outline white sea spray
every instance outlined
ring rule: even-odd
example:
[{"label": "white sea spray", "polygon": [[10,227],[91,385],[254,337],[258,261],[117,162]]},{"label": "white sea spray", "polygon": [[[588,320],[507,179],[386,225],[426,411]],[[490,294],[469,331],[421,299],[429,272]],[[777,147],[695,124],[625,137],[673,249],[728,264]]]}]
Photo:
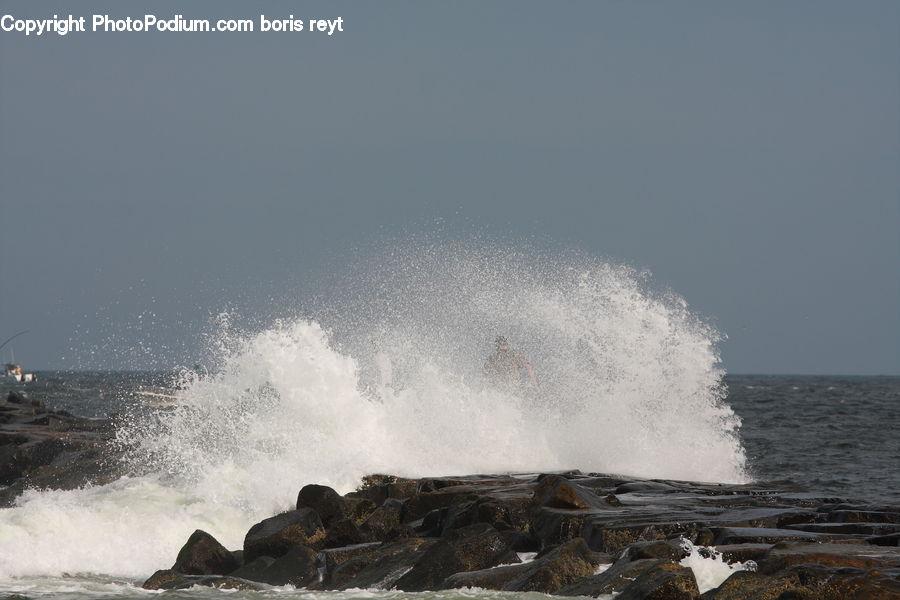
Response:
[{"label": "white sea spray", "polygon": [[[250,525],[294,505],[299,487],[316,482],[349,492],[366,473],[383,472],[412,476],[575,469],[653,477],[729,482],[745,482],[745,456],[736,434],[740,422],[723,400],[724,391],[716,346],[719,336],[672,293],[654,291],[645,272],[577,255],[548,256],[515,250],[449,245],[413,248],[373,259],[356,269],[323,309],[252,332],[237,332],[226,317],[206,364],[216,365],[206,377],[186,377],[175,405],[121,427],[118,441],[128,452],[130,476],[104,486],[72,491],[29,491],[15,506],[0,513],[0,578],[87,573],[139,579],[170,565],[193,529],[205,529],[230,549],[239,549]],[[481,369],[497,335],[504,335],[536,368],[538,389],[500,390],[486,380]],[[383,376],[386,362],[391,365],[389,381]]]}]

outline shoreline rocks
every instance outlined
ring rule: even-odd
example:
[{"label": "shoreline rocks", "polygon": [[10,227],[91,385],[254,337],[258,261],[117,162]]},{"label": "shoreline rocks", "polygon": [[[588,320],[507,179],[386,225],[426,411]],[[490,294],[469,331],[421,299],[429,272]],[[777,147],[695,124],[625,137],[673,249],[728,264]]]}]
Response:
[{"label": "shoreline rocks", "polygon": [[109,441],[115,435],[112,420],[80,418],[60,409],[47,408],[42,401],[32,399],[19,391],[10,391],[4,401],[0,403],[0,487],[0,508],[11,506],[26,487],[61,489],[74,489],[89,484],[102,484],[111,482],[119,476],[119,466],[110,451]]},{"label": "shoreline rocks", "polygon": [[[251,532],[267,531],[268,539],[292,541],[267,547],[258,546],[249,532],[242,552],[254,560],[228,572],[223,568],[179,576],[174,568],[155,573],[143,586],[149,589],[174,589],[193,585],[240,586],[292,584],[314,590],[395,589],[409,592],[468,587],[509,591],[531,591],[566,596],[599,596],[612,593],[623,599],[698,600],[734,600],[746,598],[863,598],[873,600],[900,598],[900,506],[855,504],[800,491],[791,483],[734,485],[643,479],[569,471],[564,473],[424,478],[415,480],[383,475],[368,476],[357,491],[341,496],[326,486],[308,485],[298,495],[298,509],[267,519],[251,528]],[[749,561],[714,588],[701,590],[692,569],[684,564],[691,550],[705,557],[719,556],[727,562]],[[206,535],[195,532],[191,540],[207,540]]]}]

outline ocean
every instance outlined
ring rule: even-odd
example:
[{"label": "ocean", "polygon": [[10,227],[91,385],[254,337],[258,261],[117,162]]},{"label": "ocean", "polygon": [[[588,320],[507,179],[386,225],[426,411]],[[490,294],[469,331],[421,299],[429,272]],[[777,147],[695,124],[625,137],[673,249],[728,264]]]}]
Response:
[{"label": "ocean", "polygon": [[[255,328],[239,328],[230,314],[220,315],[198,371],[38,372],[38,381],[24,389],[48,405],[93,418],[117,414],[117,444],[123,453],[123,476],[107,484],[74,490],[27,490],[13,507],[0,509],[0,598],[134,598],[155,594],[139,587],[155,570],[169,567],[194,529],[206,530],[229,549],[240,549],[248,527],[294,505],[300,487],[310,483],[329,485],[343,494],[354,489],[366,473],[388,473],[410,477],[578,470],[636,477],[730,483],[788,480],[823,495],[872,503],[899,501],[900,378],[725,375],[716,346],[722,337],[670,290],[654,291],[645,273],[580,256],[550,257],[506,251],[448,250],[444,248],[362,264],[339,298],[324,309]],[[208,588],[166,593],[171,598],[297,597],[336,600],[355,598],[522,599],[526,594],[462,590],[417,594],[378,590],[331,592],[279,589],[263,592],[224,592]],[[499,334],[508,337],[519,362],[533,364],[538,385],[498,386],[486,378],[483,367]]]}]

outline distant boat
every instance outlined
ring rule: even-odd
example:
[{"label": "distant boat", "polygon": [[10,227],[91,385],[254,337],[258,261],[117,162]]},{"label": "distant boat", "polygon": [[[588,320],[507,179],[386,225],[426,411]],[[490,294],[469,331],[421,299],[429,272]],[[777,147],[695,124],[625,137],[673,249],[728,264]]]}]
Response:
[{"label": "distant boat", "polygon": [[[24,373],[21,366],[15,362],[14,354],[12,354],[12,349],[10,349],[11,357],[11,362],[4,364],[4,378],[10,378],[15,379],[15,381],[24,383],[36,381],[35,375],[31,373]],[[0,350],[14,339],[28,332],[27,329],[26,331],[22,331],[8,338],[0,344]]]},{"label": "distant boat", "polygon": [[18,382],[25,383],[36,381],[36,376],[32,373],[24,373],[20,365],[13,363],[6,363],[4,366],[4,377],[13,379]]}]

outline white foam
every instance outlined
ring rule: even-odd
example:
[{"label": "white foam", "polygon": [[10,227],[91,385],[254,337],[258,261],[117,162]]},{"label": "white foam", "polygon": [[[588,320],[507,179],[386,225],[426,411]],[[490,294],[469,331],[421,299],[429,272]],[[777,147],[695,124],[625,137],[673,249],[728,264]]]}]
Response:
[{"label": "white foam", "polygon": [[701,594],[718,587],[736,571],[755,571],[758,565],[753,561],[726,563],[721,553],[710,547],[696,547],[688,540],[682,539],[682,543],[689,554],[679,564],[692,569]]}]

